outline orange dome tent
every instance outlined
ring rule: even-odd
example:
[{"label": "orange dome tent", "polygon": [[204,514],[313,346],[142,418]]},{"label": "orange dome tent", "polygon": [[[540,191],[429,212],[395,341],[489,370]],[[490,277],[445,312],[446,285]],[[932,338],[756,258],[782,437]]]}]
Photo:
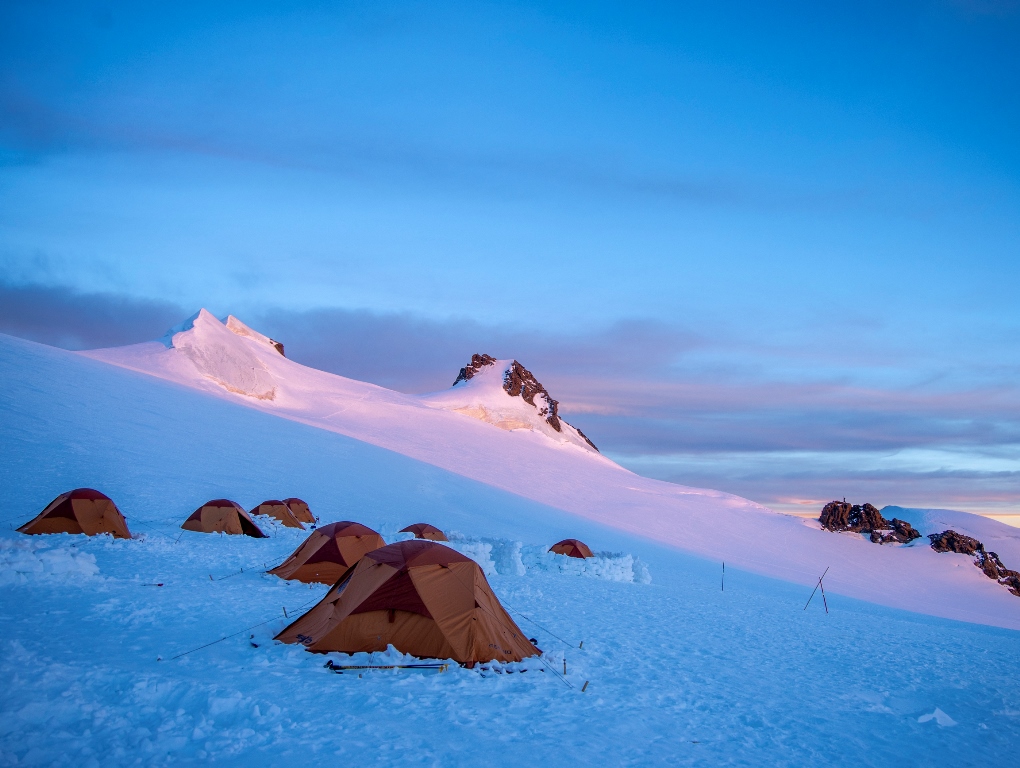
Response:
[{"label": "orange dome tent", "polygon": [[591,549],[584,543],[576,539],[565,539],[552,546],[549,551],[558,554],[581,559],[594,557]]},{"label": "orange dome tent", "polygon": [[316,518],[311,512],[308,504],[304,501],[295,497],[284,499],[284,502],[298,521],[303,523],[316,524]]},{"label": "orange dome tent", "polygon": [[88,488],[80,488],[60,495],[55,499],[34,519],[20,527],[18,531],[28,534],[38,534],[61,533],[95,535],[107,532],[117,538],[131,538],[125,518],[110,498],[98,491]]},{"label": "orange dome tent", "polygon": [[325,525],[312,532],[306,540],[280,565],[268,572],[286,579],[292,579],[307,583],[315,582],[333,585],[352,566],[356,564],[366,553],[385,546],[385,542],[377,532],[359,523],[344,521]]},{"label": "orange dome tent", "polygon": [[278,500],[267,500],[258,505],[250,511],[249,515],[268,515],[276,519],[284,526],[304,529],[304,525],[297,519],[285,502]]},{"label": "orange dome tent", "polygon": [[401,530],[400,533],[408,532],[413,533],[416,539],[425,539],[435,541],[445,542],[449,540],[444,533],[439,529],[427,523],[419,523],[410,525]]},{"label": "orange dome tent", "polygon": [[185,530],[208,533],[242,534],[258,538],[267,537],[238,503],[225,499],[215,499],[207,502],[194,512],[181,526]]},{"label": "orange dome tent", "polygon": [[427,541],[409,540],[385,546],[365,555],[313,608],[282,631],[275,639],[290,643],[302,643],[309,651],[349,653],[383,651],[391,644],[399,651],[423,658],[452,658],[462,663],[520,660],[540,653],[501,606],[477,563],[444,545]]}]

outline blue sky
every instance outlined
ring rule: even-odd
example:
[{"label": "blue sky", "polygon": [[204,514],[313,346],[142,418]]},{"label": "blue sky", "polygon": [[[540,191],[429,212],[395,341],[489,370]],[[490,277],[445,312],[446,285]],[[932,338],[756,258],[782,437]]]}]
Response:
[{"label": "blue sky", "polygon": [[563,411],[613,457],[646,474],[730,490],[784,509],[806,509],[828,497],[1020,513],[1020,299],[1020,6],[1014,2],[786,4],[182,3],[160,8],[132,4],[4,3],[0,20],[0,330],[72,348],[144,340],[199,306],[236,314],[283,338],[295,359],[411,392],[440,388],[475,350],[522,359],[563,403]]}]

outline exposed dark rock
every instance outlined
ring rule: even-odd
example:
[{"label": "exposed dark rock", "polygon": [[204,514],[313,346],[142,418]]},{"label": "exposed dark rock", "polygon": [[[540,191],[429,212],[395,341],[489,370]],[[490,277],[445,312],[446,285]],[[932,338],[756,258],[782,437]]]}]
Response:
[{"label": "exposed dark rock", "polygon": [[892,533],[884,534],[878,530],[872,530],[870,538],[872,542],[881,544],[892,543],[908,543],[915,539],[920,538],[921,534],[907,522],[895,518],[891,521]]},{"label": "exposed dark rock", "polygon": [[979,550],[984,550],[981,542],[950,529],[938,534],[930,534],[931,547],[937,552],[952,552],[964,554],[974,554]]},{"label": "exposed dark rock", "polygon": [[[536,406],[540,415],[557,431],[562,431],[557,411],[558,407],[558,401],[554,400],[532,374],[518,362],[514,360],[504,374],[503,388],[511,396],[519,396],[531,405]],[[534,402],[537,395],[542,395],[539,403]]]},{"label": "exposed dark rock", "polygon": [[1020,573],[1006,568],[999,557],[995,552],[987,552],[980,541],[950,529],[937,534],[930,534],[931,547],[937,552],[951,552],[963,554],[974,555],[974,562],[985,574],[989,578],[997,581],[1008,589],[1013,595],[1020,596]]},{"label": "exposed dark rock", "polygon": [[878,509],[869,503],[862,505],[852,505],[846,502],[833,501],[825,505],[819,518],[823,527],[832,531],[847,531],[868,533],[877,530],[888,530],[892,528],[891,524],[885,520]]},{"label": "exposed dark rock", "polygon": [[479,372],[484,367],[492,365],[496,362],[496,358],[486,354],[473,354],[470,362],[468,366],[461,368],[459,373],[453,385],[454,387],[462,381],[466,381],[470,379]]},{"label": "exposed dark rock", "polygon": [[574,427],[577,432],[585,441],[591,448],[597,452],[599,452],[599,450],[589,438],[578,428]]},{"label": "exposed dark rock", "polygon": [[284,347],[283,343],[270,339],[270,341],[274,347],[279,353],[280,355],[285,357]]}]

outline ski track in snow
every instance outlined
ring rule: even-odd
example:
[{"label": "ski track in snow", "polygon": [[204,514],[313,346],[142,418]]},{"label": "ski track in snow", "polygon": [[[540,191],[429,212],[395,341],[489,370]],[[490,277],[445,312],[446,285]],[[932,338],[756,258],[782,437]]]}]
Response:
[{"label": "ski track in snow", "polygon": [[[830,614],[801,586],[727,566],[725,592],[720,591],[720,565],[342,435],[261,413],[183,387],[29,343],[0,337],[0,475],[6,495],[0,526],[0,664],[0,765],[323,764],[356,757],[384,765],[509,765],[522,763],[640,765],[915,765],[1010,764],[1020,745],[1020,647],[1012,630],[931,617],[828,594]],[[323,668],[326,657],[271,642],[288,614],[326,591],[260,573],[292,551],[307,533],[271,525],[267,540],[181,532],[179,525],[205,499],[227,496],[246,506],[290,494],[304,497],[324,522],[354,518],[392,538],[407,523],[427,521],[461,534],[451,543],[486,563],[495,592],[559,672],[565,655],[570,686],[533,659],[512,674],[388,672],[336,675]],[[61,535],[29,538],[13,532],[61,491],[86,484],[112,495],[138,537],[129,541]],[[605,554],[590,574],[542,553],[541,547],[574,535]],[[170,657],[262,621],[267,623],[175,660]],[[983,575],[962,556],[943,556],[964,574]]]}]

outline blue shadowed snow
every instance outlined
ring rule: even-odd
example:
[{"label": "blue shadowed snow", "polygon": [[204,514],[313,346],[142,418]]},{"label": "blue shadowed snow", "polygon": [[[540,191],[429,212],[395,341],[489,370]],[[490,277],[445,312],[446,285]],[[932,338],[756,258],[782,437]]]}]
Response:
[{"label": "blue shadowed snow", "polygon": [[[700,764],[869,765],[1010,763],[1020,746],[1020,646],[1015,632],[931,618],[829,595],[828,616],[819,596],[803,611],[809,590],[727,568],[725,593],[720,591],[720,566],[619,533],[391,452],[74,355],[0,336],[0,479],[5,490],[0,553],[0,764],[117,765],[216,761],[220,765],[328,764],[352,756],[383,764],[444,765],[577,764]],[[523,576],[504,568],[489,578],[500,599],[570,643],[569,647],[515,614],[559,672],[566,654],[567,683],[537,662],[525,663],[528,672],[496,675],[454,668],[444,674],[377,672],[337,675],[322,668],[326,658],[271,641],[291,613],[326,591],[259,573],[289,553],[306,534],[282,527],[263,540],[182,532],[178,525],[207,498],[227,496],[245,505],[292,494],[304,497],[324,520],[355,519],[388,533],[422,520],[512,549],[520,541],[527,548],[575,535],[597,550],[634,555],[649,567],[652,584],[629,583],[544,570],[533,555]],[[114,497],[139,540],[62,536],[28,537],[12,532],[62,490],[91,485]],[[174,661],[169,657],[265,620],[263,625]]]}]

